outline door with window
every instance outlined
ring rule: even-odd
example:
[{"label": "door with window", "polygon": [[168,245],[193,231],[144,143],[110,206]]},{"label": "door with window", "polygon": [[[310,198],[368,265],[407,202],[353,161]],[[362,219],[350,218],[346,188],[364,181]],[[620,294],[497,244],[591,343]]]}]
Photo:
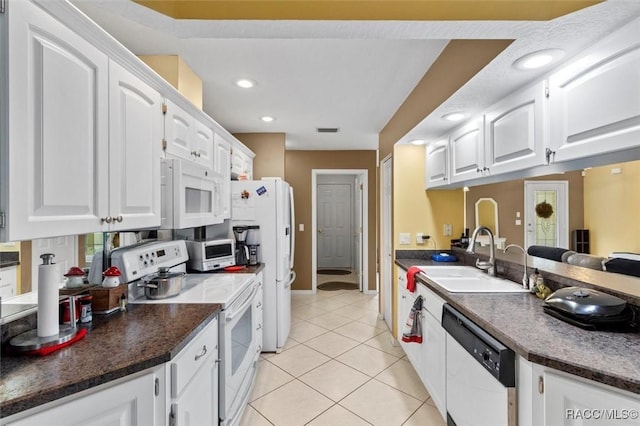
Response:
[{"label": "door with window", "polygon": [[555,247],[569,248],[569,237],[568,186],[568,181],[525,181],[525,246],[537,245]]}]

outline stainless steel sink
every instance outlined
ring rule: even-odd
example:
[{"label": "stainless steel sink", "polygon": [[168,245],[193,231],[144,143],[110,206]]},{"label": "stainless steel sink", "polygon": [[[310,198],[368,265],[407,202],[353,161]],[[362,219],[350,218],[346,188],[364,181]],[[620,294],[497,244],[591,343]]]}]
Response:
[{"label": "stainless steel sink", "polygon": [[420,268],[427,277],[448,291],[454,293],[516,293],[529,292],[521,286],[521,285],[505,279],[490,276],[478,269],[470,266],[420,266]]}]

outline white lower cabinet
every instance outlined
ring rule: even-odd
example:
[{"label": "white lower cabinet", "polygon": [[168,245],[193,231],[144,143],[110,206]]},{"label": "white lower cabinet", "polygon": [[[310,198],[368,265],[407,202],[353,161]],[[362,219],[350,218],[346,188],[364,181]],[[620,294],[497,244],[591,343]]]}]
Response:
[{"label": "white lower cabinet", "polygon": [[517,384],[518,400],[518,426],[595,425],[640,425],[638,414],[640,410],[640,395],[635,394],[590,380],[535,364],[518,357],[518,380]]},{"label": "white lower cabinet", "polygon": [[[398,267],[397,286],[398,293],[397,308],[398,339],[409,360],[428,391],[442,417],[446,419],[446,372],[445,368],[446,360],[446,332],[441,326],[442,306],[445,301],[423,285],[417,283],[415,292],[411,293],[406,288],[406,270]],[[408,343],[402,342],[402,331],[407,320],[414,302],[418,295],[423,296],[422,335],[423,339],[422,343]]]},{"label": "white lower cabinet", "polygon": [[[42,406],[43,411],[14,420],[10,417],[3,420],[2,425],[19,426],[36,426],[61,424],[74,425],[109,426],[159,425],[164,424],[165,398],[164,365],[155,369],[150,370],[132,379],[119,381],[116,385],[104,385],[89,391],[81,396],[73,396],[71,400],[51,407]],[[21,417],[19,413],[12,418]]]},{"label": "white lower cabinet", "polygon": [[216,318],[188,344],[171,362],[168,370],[170,387],[169,416],[169,425],[184,426],[217,425],[218,421],[218,321]]}]

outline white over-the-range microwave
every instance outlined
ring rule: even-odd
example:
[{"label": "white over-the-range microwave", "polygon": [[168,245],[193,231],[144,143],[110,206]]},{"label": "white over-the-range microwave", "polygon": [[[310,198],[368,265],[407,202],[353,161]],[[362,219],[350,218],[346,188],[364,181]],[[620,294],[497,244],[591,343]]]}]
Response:
[{"label": "white over-the-range microwave", "polygon": [[161,229],[183,229],[222,223],[223,219],[219,215],[221,203],[222,175],[198,164],[180,159],[161,159],[161,196],[162,200],[161,207]]}]

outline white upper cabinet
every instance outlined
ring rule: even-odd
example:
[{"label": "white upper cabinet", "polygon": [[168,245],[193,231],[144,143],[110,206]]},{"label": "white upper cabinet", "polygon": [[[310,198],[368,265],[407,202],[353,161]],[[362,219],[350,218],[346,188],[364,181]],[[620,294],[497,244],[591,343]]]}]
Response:
[{"label": "white upper cabinet", "polygon": [[230,143],[217,134],[214,134],[214,172],[218,173],[221,177],[219,184],[220,186],[220,206],[219,204],[220,216],[223,219],[227,219],[231,217],[231,161],[231,148]]},{"label": "white upper cabinet", "polygon": [[110,132],[109,155],[109,208],[111,220],[111,230],[130,229],[159,226],[161,221],[160,208],[160,162],[163,125],[162,98],[159,93],[151,88],[124,68],[113,61],[110,64]]},{"label": "white upper cabinet", "polygon": [[170,156],[191,161],[211,169],[213,168],[213,130],[209,127],[195,119],[192,115],[185,111],[170,100],[166,100],[165,128],[166,132],[165,136],[166,142],[166,153]]},{"label": "white upper cabinet", "polygon": [[233,178],[242,180],[244,179],[249,180],[253,179],[253,154],[249,154],[248,148],[246,153],[238,142],[231,147],[231,174]]},{"label": "white upper cabinet", "polygon": [[6,227],[0,231],[3,240],[23,240],[53,236],[93,232],[100,229],[100,218],[108,216],[108,95],[108,57],[41,9],[27,1],[13,1],[6,5],[10,19],[5,19],[1,38],[10,42],[2,62],[7,64],[8,72],[3,78],[8,119],[8,140],[2,141],[8,155],[3,155],[2,162],[5,195],[2,210],[6,215]]},{"label": "white upper cabinet", "polygon": [[520,170],[544,164],[545,160],[545,133],[547,128],[546,81],[542,81],[531,87],[508,96],[490,108],[485,115],[485,174],[493,175]]},{"label": "white upper cabinet", "polygon": [[455,130],[450,135],[450,152],[451,172],[450,183],[458,182],[481,177],[485,173],[484,150],[484,122],[482,116],[469,122]]},{"label": "white upper cabinet", "polygon": [[447,138],[429,144],[426,148],[426,170],[425,183],[426,189],[430,189],[441,186],[447,185],[449,182],[449,176],[448,172],[449,164],[449,140]]},{"label": "white upper cabinet", "polygon": [[636,20],[600,44],[591,48],[570,64],[552,75],[550,79],[550,108],[551,118],[550,136],[552,155],[550,160],[558,162],[636,147],[640,145],[640,38],[638,34],[638,21]]}]

